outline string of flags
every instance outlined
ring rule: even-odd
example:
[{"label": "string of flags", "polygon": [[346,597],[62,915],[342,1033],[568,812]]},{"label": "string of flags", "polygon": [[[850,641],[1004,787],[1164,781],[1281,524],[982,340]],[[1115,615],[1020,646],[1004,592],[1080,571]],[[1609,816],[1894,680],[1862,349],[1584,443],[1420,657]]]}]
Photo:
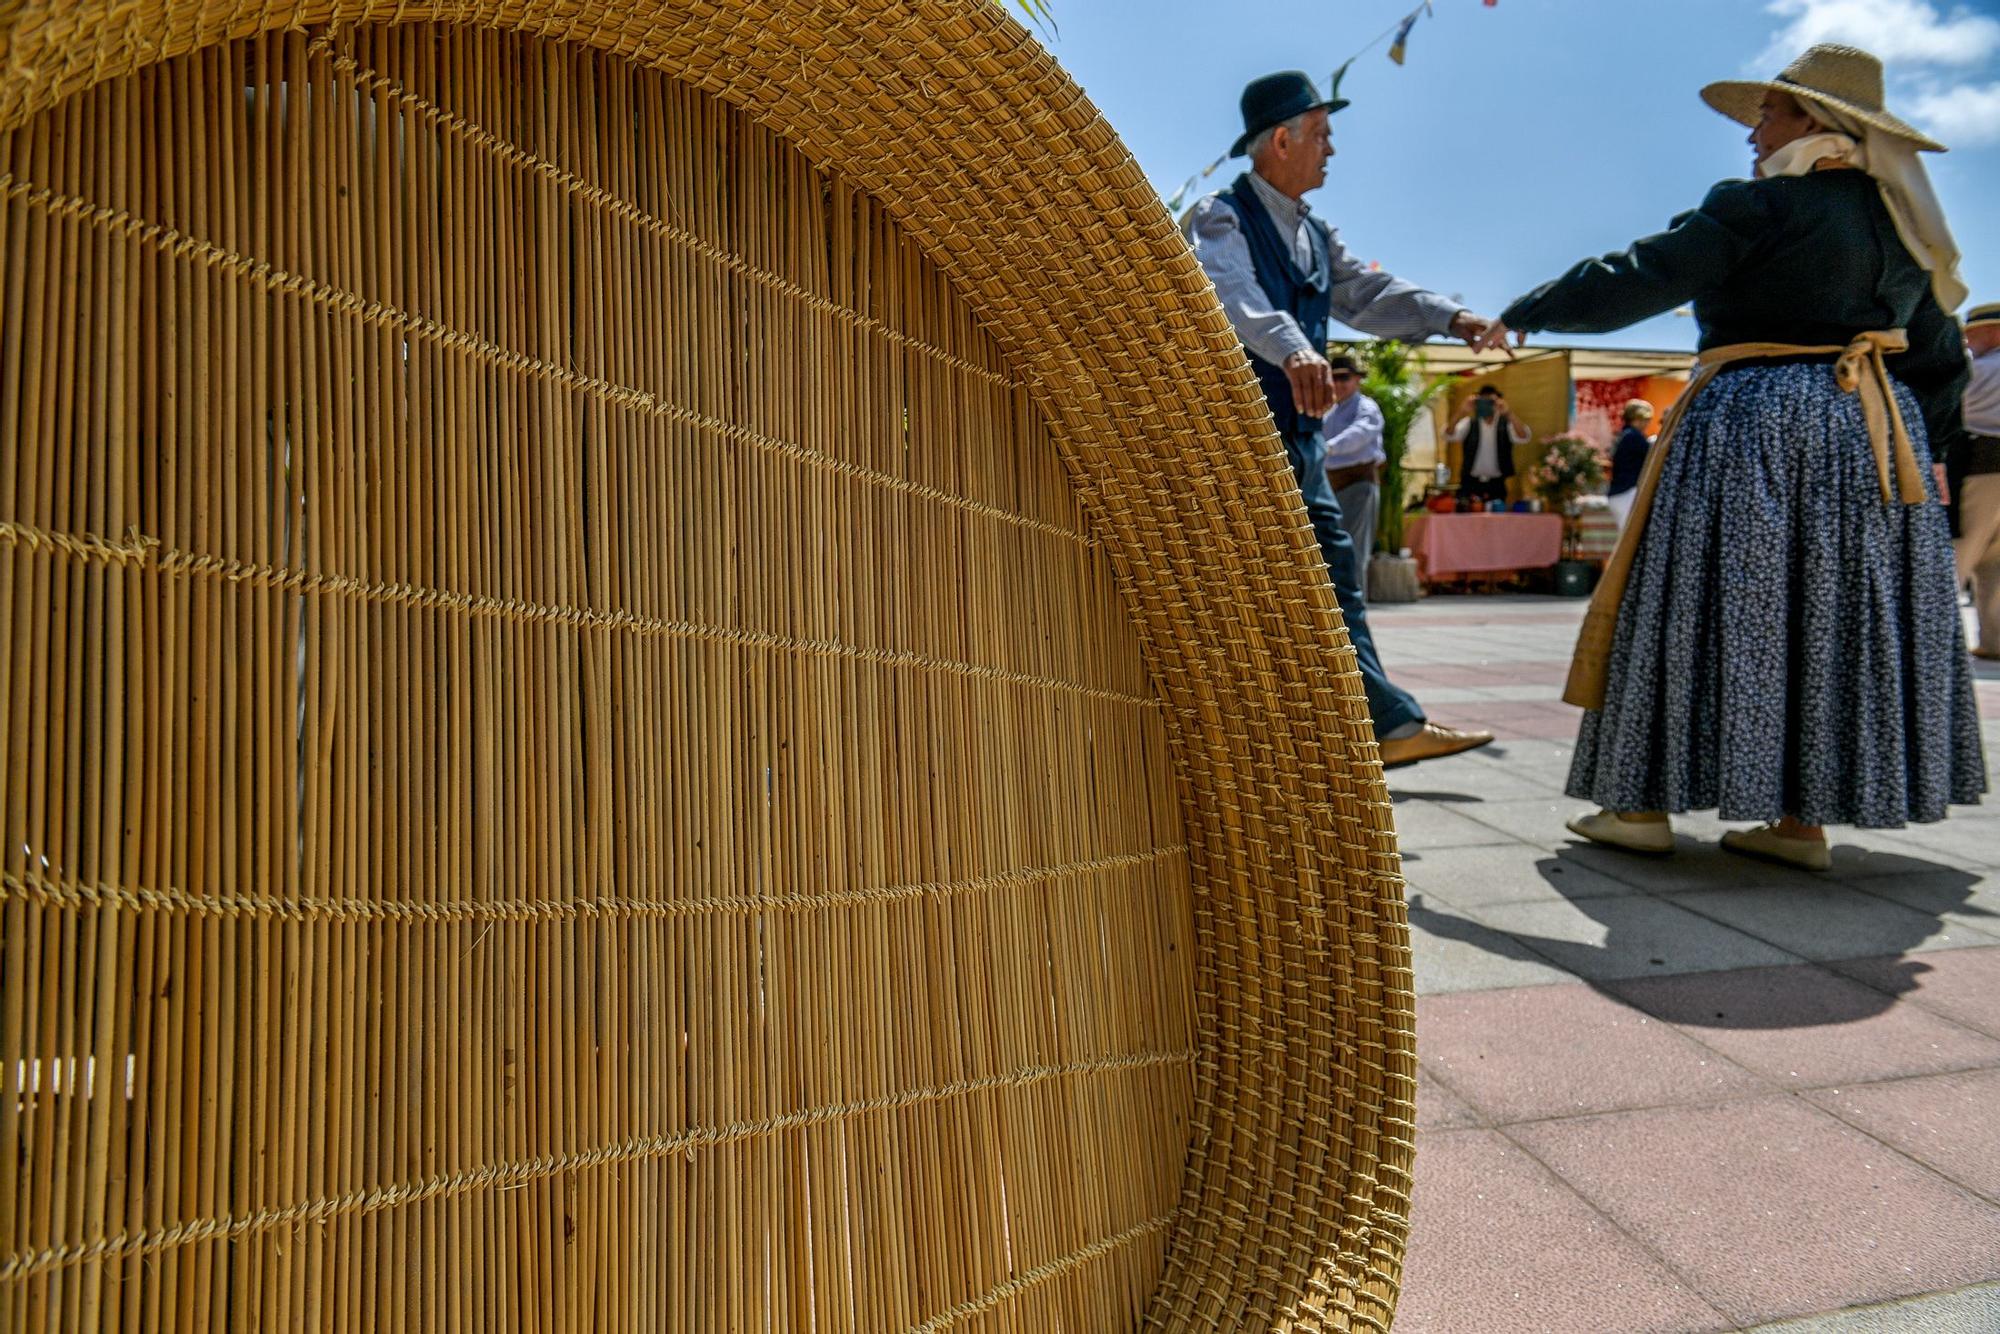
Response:
[{"label": "string of flags", "polygon": [[[1388,56],[1398,67],[1405,63],[1408,39],[1419,18],[1435,16],[1434,0],[1424,0],[1396,23],[1385,29],[1342,63],[1332,74],[1326,95],[1328,99],[1338,98],[1341,81],[1357,60],[1385,40],[1392,39]],[[1211,176],[1228,161],[1228,154],[1224,154],[1185,181],[1165,203],[1169,211],[1177,214],[1189,194],[1201,182]],[[1498,0],[1482,0],[1483,7],[1496,8]]]}]

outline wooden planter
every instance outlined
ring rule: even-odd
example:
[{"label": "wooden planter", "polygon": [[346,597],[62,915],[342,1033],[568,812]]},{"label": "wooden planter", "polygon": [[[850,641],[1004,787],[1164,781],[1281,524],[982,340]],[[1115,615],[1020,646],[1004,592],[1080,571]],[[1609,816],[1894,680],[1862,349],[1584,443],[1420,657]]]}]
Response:
[{"label": "wooden planter", "polygon": [[1392,1315],[1409,1203],[1412,979],[1391,819],[1350,649],[1261,398],[1204,279],[1116,136],[1016,24],[986,4],[79,3],[14,5],[0,23],[0,1072],[0,1321],[8,1328],[327,1330],[1383,1329]]}]

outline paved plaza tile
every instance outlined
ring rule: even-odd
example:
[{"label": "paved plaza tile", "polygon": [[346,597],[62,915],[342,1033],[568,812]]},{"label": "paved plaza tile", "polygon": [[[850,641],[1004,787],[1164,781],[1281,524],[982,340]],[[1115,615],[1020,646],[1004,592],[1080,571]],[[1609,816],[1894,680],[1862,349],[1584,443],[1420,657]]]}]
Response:
[{"label": "paved plaza tile", "polygon": [[2000,1038],[2000,949],[1970,949],[1909,959],[1902,956],[1886,956],[1829,963],[1831,969],[1919,1009],[1940,1015],[1966,1028]]},{"label": "paved plaza tile", "polygon": [[[1378,611],[1374,624],[1384,659],[1443,723],[1494,726],[1495,745],[1387,775],[1405,858],[1418,1003],[1419,1127],[1413,1226],[1397,1331],[1635,1330],[2000,1331],[2000,803],[1956,810],[1946,823],[1892,831],[1832,830],[1835,869],[1821,876],[1744,859],[1721,849],[1714,815],[1678,817],[1676,853],[1648,859],[1578,842],[1563,825],[1585,805],[1564,796],[1577,714],[1559,698],[1582,604],[1544,598],[1447,597]],[[1990,765],[2000,754],[2000,667],[1978,673]]]},{"label": "paved plaza tile", "polygon": [[1433,1131],[1423,1142],[1423,1169],[1417,1178],[1412,1239],[1395,1326],[1396,1334],[1603,1334],[1607,1331],[1699,1331],[1732,1329],[1735,1324],[1703,1300],[1650,1253],[1505,1136],[1485,1129]]},{"label": "paved plaza tile", "polygon": [[2000,1041],[1826,970],[1808,966],[1767,968],[1629,980],[1610,984],[1612,993],[1639,1010],[1667,1022],[1734,1061],[1785,1087],[1804,1088],[2000,1065]]},{"label": "paved plaza tile", "polygon": [[1806,1099],[1865,1133],[1927,1165],[1943,1177],[2000,1205],[2000,1137],[1994,1134],[1993,1118],[2000,1113],[2000,1070],[1984,1069],[1957,1073],[1818,1090],[1807,1094]]},{"label": "paved plaza tile", "polygon": [[1424,997],[1418,1003],[1419,1057],[1423,1067],[1445,1081],[1470,1109],[1490,1125],[1606,1111],[1710,1102],[1776,1091],[1770,1083],[1662,1022],[1587,987],[1571,985],[1483,991]]},{"label": "paved plaza tile", "polygon": [[1698,1294],[1741,1324],[1946,1289],[1990,1279],[2000,1254],[2000,1209],[1818,1108],[1782,1095],[1710,1107],[1674,1108],[1532,1123],[1507,1132],[1599,1210],[1669,1264]]}]

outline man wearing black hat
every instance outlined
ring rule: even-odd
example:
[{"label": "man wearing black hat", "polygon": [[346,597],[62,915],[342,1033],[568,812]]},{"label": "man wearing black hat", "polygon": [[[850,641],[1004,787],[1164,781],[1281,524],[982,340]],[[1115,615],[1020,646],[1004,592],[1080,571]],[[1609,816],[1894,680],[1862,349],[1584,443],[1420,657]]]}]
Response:
[{"label": "man wearing black hat", "polygon": [[1324,183],[1326,162],[1332,155],[1327,118],[1348,103],[1321,99],[1307,75],[1294,71],[1262,77],[1247,86],[1240,102],[1245,128],[1231,155],[1249,155],[1253,166],[1228,188],[1198,201],[1184,223],[1189,238],[1240,338],[1266,394],[1327,564],[1359,664],[1384,763],[1388,768],[1462,751],[1492,741],[1488,732],[1463,732],[1429,723],[1413,698],[1388,680],[1373,644],[1362,597],[1362,564],[1322,468],[1322,416],[1335,402],[1325,350],[1330,317],[1380,337],[1417,341],[1446,333],[1480,349],[1505,345],[1506,326],[1474,314],[1450,300],[1354,261],[1325,223],[1311,216],[1302,196]]}]

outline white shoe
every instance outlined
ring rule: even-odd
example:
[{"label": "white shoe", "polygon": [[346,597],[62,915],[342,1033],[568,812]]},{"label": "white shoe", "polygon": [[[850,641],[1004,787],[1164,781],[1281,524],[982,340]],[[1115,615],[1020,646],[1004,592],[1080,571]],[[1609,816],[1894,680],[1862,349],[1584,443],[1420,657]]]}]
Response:
[{"label": "white shoe", "polygon": [[1777,833],[1774,826],[1767,825],[1751,829],[1726,831],[1720,842],[1725,849],[1750,857],[1812,871],[1826,871],[1831,869],[1830,849],[1824,839],[1797,838]]},{"label": "white shoe", "polygon": [[1614,813],[1602,810],[1569,820],[1565,826],[1572,832],[1592,842],[1650,855],[1663,855],[1673,852],[1675,844],[1670,822],[1664,819],[1652,821],[1635,821],[1623,819]]}]

